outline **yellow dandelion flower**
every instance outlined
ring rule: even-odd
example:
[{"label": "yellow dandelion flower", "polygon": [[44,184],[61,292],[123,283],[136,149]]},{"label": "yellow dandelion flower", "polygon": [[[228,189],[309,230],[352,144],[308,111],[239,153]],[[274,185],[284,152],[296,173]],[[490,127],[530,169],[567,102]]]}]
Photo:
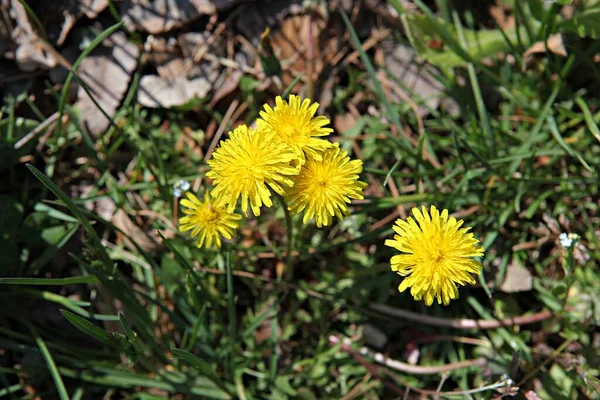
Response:
[{"label": "yellow dandelion flower", "polygon": [[475,284],[475,280],[471,274],[479,275],[482,268],[481,264],[469,258],[483,256],[484,249],[478,245],[478,241],[472,233],[467,233],[471,228],[460,228],[464,222],[453,217],[449,218],[447,210],[443,210],[441,214],[435,206],[431,206],[430,212],[423,206],[421,210],[413,208],[412,213],[416,221],[410,216],[407,221],[397,220],[392,229],[397,233],[392,240],[386,240],[385,244],[398,250],[404,254],[392,256],[391,261],[391,268],[404,278],[398,289],[402,292],[410,287],[412,296],[417,300],[423,299],[426,305],[430,306],[436,297],[438,304],[448,305],[450,300],[458,298],[458,285]]},{"label": "yellow dandelion flower", "polygon": [[179,219],[180,226],[179,229],[182,232],[191,230],[191,237],[197,237],[196,247],[212,248],[214,242],[214,247],[218,249],[221,245],[221,236],[231,239],[235,231],[239,225],[238,221],[241,219],[241,215],[227,212],[225,208],[217,205],[211,202],[209,191],[206,191],[204,201],[200,201],[196,196],[189,192],[186,193],[187,199],[181,199],[181,205],[185,207],[183,212],[187,215]]},{"label": "yellow dandelion flower", "polygon": [[212,158],[208,163],[211,169],[206,175],[213,180],[214,187],[212,194],[219,204],[226,204],[228,212],[233,212],[241,196],[241,209],[247,217],[248,202],[255,216],[260,215],[260,208],[263,204],[268,207],[272,207],[271,194],[269,188],[282,195],[284,191],[283,185],[292,186],[293,182],[289,177],[298,174],[299,170],[291,166],[290,162],[295,159],[294,153],[283,143],[275,139],[272,133],[259,129],[255,131],[242,124],[229,134],[229,139],[221,142],[220,147],[215,150]]},{"label": "yellow dandelion flower", "polygon": [[284,197],[292,214],[297,214],[304,211],[303,223],[314,217],[316,221],[317,227],[327,226],[331,224],[334,215],[340,219],[349,214],[348,204],[353,199],[363,199],[362,189],[368,184],[358,181],[359,175],[362,171],[362,160],[350,160],[346,152],[341,150],[336,142],[332,147],[322,153],[322,157],[318,159],[308,156],[298,176],[294,178],[295,185],[287,190]]},{"label": "yellow dandelion flower", "polygon": [[282,141],[292,148],[301,164],[304,163],[305,155],[310,155],[314,158],[319,159],[322,155],[320,153],[330,147],[331,143],[325,140],[319,139],[317,137],[329,135],[333,130],[325,126],[331,123],[329,119],[323,116],[314,116],[319,106],[316,102],[311,104],[311,99],[305,99],[301,102],[299,97],[294,95],[290,95],[289,102],[284,101],[279,95],[276,99],[276,104],[273,109],[268,105],[264,104],[264,111],[260,112],[261,119],[257,119],[257,125],[275,133],[280,137]]}]

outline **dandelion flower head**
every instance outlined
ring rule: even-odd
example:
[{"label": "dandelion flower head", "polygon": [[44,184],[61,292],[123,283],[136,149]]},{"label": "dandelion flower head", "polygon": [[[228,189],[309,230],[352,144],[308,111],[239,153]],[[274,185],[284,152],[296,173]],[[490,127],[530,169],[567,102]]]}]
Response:
[{"label": "dandelion flower head", "polygon": [[396,233],[393,240],[386,240],[385,244],[398,250],[403,254],[391,257],[391,268],[404,278],[398,289],[402,292],[410,287],[411,295],[417,300],[424,300],[425,304],[430,306],[436,298],[439,304],[449,305],[450,300],[458,298],[458,285],[475,284],[475,279],[471,274],[479,275],[482,269],[481,264],[470,257],[483,256],[484,249],[478,245],[478,241],[472,233],[468,233],[470,228],[461,228],[464,222],[453,217],[449,218],[447,210],[443,210],[441,214],[435,206],[431,206],[429,213],[424,206],[420,211],[417,207],[412,210],[413,218],[409,217],[407,221],[397,220],[393,228]]},{"label": "dandelion flower head", "polygon": [[287,190],[284,197],[293,215],[304,211],[303,223],[314,217],[316,221],[317,227],[327,226],[331,224],[334,215],[341,219],[349,213],[348,204],[353,199],[363,199],[363,190],[368,184],[358,181],[359,175],[362,171],[362,160],[350,160],[346,152],[341,150],[336,142],[332,147],[324,151],[319,159],[308,156],[298,175],[294,180],[295,185]]},{"label": "dandelion flower head", "polygon": [[220,147],[215,150],[212,157],[208,162],[211,169],[206,176],[211,178],[215,187],[212,192],[213,198],[220,204],[227,205],[227,212],[233,212],[237,204],[238,199],[241,198],[241,207],[246,217],[249,203],[255,217],[260,215],[260,208],[263,204],[268,207],[272,207],[271,193],[269,188],[282,195],[284,191],[283,185],[292,187],[293,183],[290,177],[299,173],[298,168],[291,166],[290,162],[296,159],[293,151],[281,141],[276,140],[273,134],[262,129],[253,130],[242,124],[229,134],[229,139],[222,141]]},{"label": "dandelion flower head", "polygon": [[274,109],[265,103],[264,107],[264,111],[259,112],[261,117],[257,121],[258,127],[263,127],[279,136],[282,141],[292,148],[300,164],[304,163],[306,155],[310,155],[314,158],[319,159],[322,155],[320,153],[330,147],[331,143],[326,140],[319,139],[320,136],[327,136],[334,130],[325,126],[331,123],[329,119],[323,116],[314,116],[320,104],[315,102],[311,104],[311,100],[307,98],[301,101],[299,97],[295,95],[290,95],[289,103],[282,99],[281,96],[277,96]]},{"label": "dandelion flower head", "polygon": [[239,225],[238,221],[242,218],[240,214],[230,213],[224,207],[217,205],[212,202],[208,191],[206,191],[204,201],[200,201],[195,195],[189,192],[186,193],[187,198],[181,200],[183,212],[187,215],[179,219],[180,226],[179,228],[180,232],[191,231],[191,237],[197,237],[196,246],[201,247],[209,248],[214,247],[219,249],[221,245],[221,236],[226,238],[231,239]]}]

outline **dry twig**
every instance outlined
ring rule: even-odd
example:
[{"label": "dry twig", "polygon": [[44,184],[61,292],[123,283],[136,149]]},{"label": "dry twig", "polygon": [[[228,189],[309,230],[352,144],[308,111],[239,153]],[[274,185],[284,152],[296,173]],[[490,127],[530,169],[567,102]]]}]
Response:
[{"label": "dry twig", "polygon": [[550,311],[542,311],[534,314],[507,318],[500,320],[485,320],[463,319],[451,319],[447,318],[433,317],[396,308],[380,304],[375,304],[370,306],[372,310],[379,312],[385,315],[421,323],[429,325],[462,329],[494,329],[509,326],[530,324],[551,318],[555,314]]}]

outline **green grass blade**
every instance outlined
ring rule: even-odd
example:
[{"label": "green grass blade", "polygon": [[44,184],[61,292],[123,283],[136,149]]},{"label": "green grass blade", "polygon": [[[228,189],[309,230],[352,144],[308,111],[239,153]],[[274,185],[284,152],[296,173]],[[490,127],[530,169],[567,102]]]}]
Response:
[{"label": "green grass blade", "polygon": [[56,244],[50,246],[45,249],[41,255],[32,262],[29,266],[29,271],[36,271],[40,270],[55,257],[59,250],[63,248],[76,232],[79,230],[80,224],[76,223],[71,226],[70,230],[65,233]]},{"label": "green grass blade", "polygon": [[[231,268],[230,257],[229,251],[226,256],[227,287],[228,309],[229,335],[232,347],[236,342],[236,319],[235,300],[235,296],[233,286],[233,276]],[[235,376],[234,365],[234,352],[231,352],[230,359],[230,368],[231,376]]]},{"label": "green grass blade", "polygon": [[179,264],[188,271],[189,271],[193,278],[196,284],[200,287],[203,294],[209,293],[206,291],[202,280],[194,269],[189,263],[176,249],[164,235],[159,231],[157,232],[163,242],[175,257]]},{"label": "green grass blade", "polygon": [[226,392],[228,392],[226,385],[220,380],[212,370],[210,366],[206,361],[195,355],[185,350],[180,349],[176,348],[171,348],[171,350],[175,356],[187,362],[197,369],[205,376]]},{"label": "green grass blade", "polygon": [[118,317],[111,315],[97,314],[91,313],[82,308],[81,306],[88,306],[90,303],[80,302],[69,298],[56,293],[26,288],[19,288],[18,291],[39,298],[58,304],[67,308],[75,313],[88,318],[92,318],[98,320],[117,320]]},{"label": "green grass blade", "polygon": [[96,284],[100,281],[94,276],[89,275],[87,276],[81,276],[65,278],[30,278],[12,277],[0,278],[0,284],[13,285],[41,285],[45,286],[56,285],[60,286],[74,284]]},{"label": "green grass blade", "polygon": [[84,81],[80,79],[72,68],[69,73],[73,75],[73,77],[86,93],[94,104],[98,109],[115,129],[122,131],[114,121],[97,101],[89,89],[87,85]]},{"label": "green grass blade", "polygon": [[103,261],[109,264],[110,259],[99,237],[89,221],[72,201],[70,197],[65,194],[61,189],[44,174],[32,165],[30,164],[26,164],[27,168],[31,171],[42,184],[56,195],[60,199],[79,221],[84,227],[95,248],[100,251],[105,258]]},{"label": "green grass blade", "polygon": [[[528,152],[538,138],[537,138],[543,126],[547,121],[547,117],[551,115],[552,107],[563,85],[564,80],[568,72],[572,66],[575,60],[575,58],[572,54],[565,63],[561,71],[559,79],[554,84],[552,92],[546,101],[537,118],[536,124],[534,126],[528,137],[517,150],[519,152]],[[509,169],[509,174],[512,175],[517,170],[522,160],[523,159],[519,158],[512,162]]]},{"label": "green grass blade", "polygon": [[57,120],[57,124],[55,132],[60,133],[62,129],[62,118],[70,85],[74,77],[72,72],[77,70],[84,59],[105,39],[120,28],[124,22],[122,21],[108,28],[95,38],[88,47],[86,47],[74,63],[73,62],[72,70],[66,78],[59,101],[58,110],[59,115]]},{"label": "green grass blade", "polygon": [[91,322],[77,315],[66,310],[60,310],[61,314],[72,324],[86,334],[99,341],[106,345],[112,346],[113,344],[110,339],[108,333],[104,330],[98,327]]},{"label": "green grass blade", "polygon": [[[397,110],[391,105],[386,96],[382,86],[377,78],[375,69],[369,57],[364,50],[357,34],[352,25],[350,20],[344,11],[340,9],[341,14],[354,44],[368,73],[372,83],[391,121],[400,129],[403,127]],[[384,133],[401,148],[409,153],[413,158],[418,158],[415,150],[407,139],[403,137],[401,141],[389,132]]]},{"label": "green grass blade", "polygon": [[47,366],[53,379],[60,398],[62,400],[69,400],[69,396],[64,384],[61,376],[57,368],[53,358],[44,341],[34,330],[35,340],[43,356]]},{"label": "green grass blade", "polygon": [[241,334],[241,338],[246,338],[250,336],[255,333],[256,329],[266,320],[274,317],[277,315],[277,311],[273,308],[269,308],[261,314],[254,318],[248,326]]},{"label": "green grass blade", "polygon": [[[0,389],[0,397],[2,397],[8,394],[11,394],[16,392],[22,389],[26,385],[20,384],[15,384],[13,385],[4,387],[3,389]],[[10,397],[13,398],[15,397]]]},{"label": "green grass blade", "polygon": [[290,84],[284,91],[281,96],[282,96],[283,99],[287,99],[291,93],[293,89],[296,85],[302,79],[303,75],[304,74],[299,74]]},{"label": "green grass blade", "polygon": [[581,97],[575,99],[576,104],[580,107],[583,113],[586,124],[588,128],[594,137],[600,142],[600,130],[589,108],[585,102]]},{"label": "green grass blade", "polygon": [[[495,139],[490,124],[487,111],[484,103],[482,94],[474,64],[472,62],[468,62],[467,67],[469,78],[481,124],[488,140],[488,148],[492,156],[495,156],[496,150]],[[462,46],[466,48],[467,44],[462,25],[456,11],[452,11],[452,16]]]},{"label": "green grass blade", "polygon": [[25,0],[18,0],[19,2],[25,9],[30,18],[32,18],[37,29],[39,34],[41,34],[43,39],[47,42],[48,41],[48,37],[43,25],[38,17],[28,4],[27,4]]},{"label": "green grass blade", "polygon": [[120,311],[118,314],[119,320],[129,340],[137,347],[137,337],[134,332],[130,325],[125,318],[125,317]]},{"label": "green grass blade", "polygon": [[588,171],[592,172],[592,169],[579,153],[574,150],[569,144],[565,142],[558,128],[557,122],[553,116],[548,116],[547,120],[550,131],[552,135],[559,145],[570,155],[578,159],[578,160]]}]

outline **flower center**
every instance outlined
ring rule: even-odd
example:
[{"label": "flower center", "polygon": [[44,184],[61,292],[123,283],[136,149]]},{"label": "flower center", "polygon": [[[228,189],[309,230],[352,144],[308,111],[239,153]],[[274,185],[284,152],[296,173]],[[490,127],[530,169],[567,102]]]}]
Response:
[{"label": "flower center", "polygon": [[208,223],[212,223],[216,222],[219,218],[219,213],[211,206],[207,207],[201,211],[200,215],[205,222]]},{"label": "flower center", "polygon": [[301,138],[305,136],[304,134],[304,130],[302,126],[303,125],[299,125],[293,121],[287,121],[287,124],[285,124],[282,130],[285,138],[289,139],[292,141],[296,141]]},{"label": "flower center", "polygon": [[429,255],[430,260],[432,264],[433,264],[437,267],[438,267],[445,263],[446,257],[445,253],[440,249],[438,247],[437,249],[433,249],[433,250]]}]

